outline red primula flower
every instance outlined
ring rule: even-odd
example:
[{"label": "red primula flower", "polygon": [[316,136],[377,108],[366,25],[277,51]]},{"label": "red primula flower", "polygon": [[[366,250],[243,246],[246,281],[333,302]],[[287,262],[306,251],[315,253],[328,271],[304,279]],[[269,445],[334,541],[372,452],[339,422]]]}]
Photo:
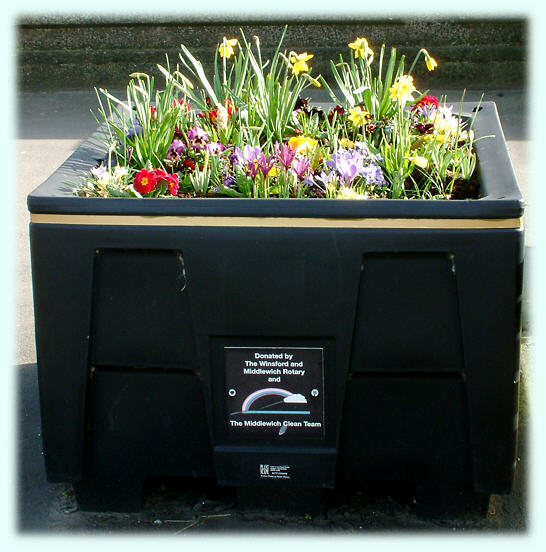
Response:
[{"label": "red primula flower", "polygon": [[437,109],[439,106],[439,99],[434,96],[429,95],[425,95],[412,107],[412,111],[414,111],[418,109],[421,109],[427,106],[432,106]]},{"label": "red primula flower", "polygon": [[162,169],[156,169],[153,171],[158,183],[163,181],[167,182],[169,189],[170,193],[175,196],[178,194],[179,186],[179,182],[178,175],[175,173],[171,174],[167,173]]},{"label": "red primula flower", "polygon": [[141,169],[136,175],[134,181],[134,186],[135,190],[141,194],[146,194],[152,191],[156,187],[157,183],[157,179],[154,171],[149,171],[145,169]]},{"label": "red primula flower", "polygon": [[146,169],[142,169],[135,175],[134,186],[135,190],[141,194],[147,194],[154,190],[159,183],[166,182],[169,188],[171,195],[178,195],[179,183],[178,175],[174,173],[170,174],[162,169],[153,169],[151,172]]}]

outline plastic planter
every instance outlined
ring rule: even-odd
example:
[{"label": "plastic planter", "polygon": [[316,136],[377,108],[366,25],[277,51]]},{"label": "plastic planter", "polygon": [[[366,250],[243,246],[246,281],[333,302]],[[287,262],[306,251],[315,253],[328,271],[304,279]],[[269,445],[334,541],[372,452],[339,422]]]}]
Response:
[{"label": "plastic planter", "polygon": [[[483,103],[474,127],[477,136],[495,135],[478,142],[480,199],[463,201],[223,199],[108,199],[75,197],[65,183],[104,156],[99,142],[93,138],[84,143],[51,177],[28,196],[37,350],[45,459],[48,481],[74,482],[82,508],[100,508],[98,497],[118,497],[117,509],[136,508],[142,483],[149,476],[216,477],[219,483],[257,491],[330,488],[342,480],[404,480],[415,484],[418,505],[452,508],[479,503],[484,508],[491,493],[510,493],[514,470],[517,423],[520,314],[523,256],[523,207],[494,103]],[[474,104],[467,103],[462,112],[471,116]]]}]

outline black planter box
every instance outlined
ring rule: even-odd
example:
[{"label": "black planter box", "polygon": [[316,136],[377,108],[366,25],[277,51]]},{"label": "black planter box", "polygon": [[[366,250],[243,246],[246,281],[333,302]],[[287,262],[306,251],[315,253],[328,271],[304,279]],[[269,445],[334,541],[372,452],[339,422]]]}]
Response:
[{"label": "black planter box", "polygon": [[[473,126],[477,136],[495,135],[477,142],[481,198],[465,201],[280,199],[108,199],[75,197],[67,184],[104,155],[95,137],[84,143],[60,168],[28,197],[37,347],[45,461],[49,481],[75,482],[82,503],[101,483],[136,489],[149,476],[217,477],[219,484],[261,489],[331,488],[340,480],[403,480],[415,483],[420,503],[442,496],[448,503],[510,491],[514,474],[517,425],[520,318],[523,254],[523,201],[517,186],[494,103],[483,103]],[[470,117],[475,104],[467,103],[462,113]]]}]

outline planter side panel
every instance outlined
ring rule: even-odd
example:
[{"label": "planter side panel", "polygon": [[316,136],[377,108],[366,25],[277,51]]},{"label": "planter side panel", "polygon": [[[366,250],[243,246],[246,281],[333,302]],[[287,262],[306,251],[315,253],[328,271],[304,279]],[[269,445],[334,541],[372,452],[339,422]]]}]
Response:
[{"label": "planter side panel", "polygon": [[30,229],[32,272],[35,316],[35,326],[44,454],[48,479],[52,481],[76,481],[81,478],[84,456],[84,432],[89,374],[88,368],[89,341],[91,324],[93,277],[93,248],[91,243],[71,238],[71,229],[66,227],[42,227],[31,224]]},{"label": "planter side panel", "polygon": [[[523,234],[520,230],[492,230],[488,231],[459,231],[397,234],[395,230],[377,233],[372,243],[363,244],[363,262],[351,366],[343,418],[338,475],[382,478],[388,473],[395,478],[426,473],[423,481],[436,479],[470,481],[477,492],[510,492],[513,476],[517,428],[517,406]],[[360,440],[370,443],[370,448],[357,446]],[[442,455],[451,460],[442,463],[436,460]]]},{"label": "planter side panel", "polygon": [[[432,463],[438,452],[433,443],[422,459],[423,423],[437,424],[438,443],[446,456],[456,446],[460,467],[445,471],[446,477],[463,466],[461,478],[471,478],[477,492],[507,492],[512,480],[516,433],[519,308],[521,288],[522,232],[517,230],[482,230],[141,227],[33,225],[31,232],[44,443],[49,477],[53,480],[74,480],[82,476],[86,420],[101,420],[112,402],[91,402],[104,412],[90,414],[86,398],[92,360],[104,363],[101,386],[115,398],[115,385],[136,384],[136,370],[156,371],[158,379],[168,369],[191,375],[189,389],[200,390],[204,402],[196,404],[199,427],[208,429],[210,441],[201,439],[194,452],[204,458],[215,450],[216,474],[236,474],[240,485],[258,477],[258,464],[265,450],[275,462],[292,466],[296,475],[315,452],[324,460],[324,474],[315,474],[326,487],[339,449],[338,477],[359,473],[363,479],[378,477],[374,469],[391,449],[393,466],[412,461],[434,467],[439,478],[443,468]],[[227,434],[226,390],[222,385],[226,369],[222,354],[224,346],[323,346],[325,351],[325,435],[302,442],[281,437],[253,443]],[[134,339],[138,341],[140,325],[152,326],[170,342],[162,350],[149,352],[151,338],[144,337],[144,350],[124,336],[119,350],[107,339],[110,324],[136,327]],[[401,338],[400,332],[386,332],[388,320],[407,328],[428,323],[422,317],[431,318],[430,340]],[[399,437],[389,421],[408,418],[410,448],[399,451]],[[116,274],[127,280],[133,273],[146,292],[126,291],[114,281]],[[417,403],[412,403],[402,382],[410,376]],[[117,380],[108,363],[134,372]],[[151,266],[158,280],[139,273]],[[182,282],[179,253],[183,254],[185,286]],[[371,420],[377,430],[373,436],[365,432]],[[170,332],[174,323],[180,335],[178,340]],[[154,295],[154,281],[164,292]],[[150,307],[154,300],[164,317]],[[95,284],[95,314],[91,316]],[[407,412],[425,403],[420,412]],[[421,303],[426,313],[415,314]],[[122,360],[125,349],[131,362]],[[419,283],[432,293],[430,299]],[[382,334],[374,341],[374,331]]]}]

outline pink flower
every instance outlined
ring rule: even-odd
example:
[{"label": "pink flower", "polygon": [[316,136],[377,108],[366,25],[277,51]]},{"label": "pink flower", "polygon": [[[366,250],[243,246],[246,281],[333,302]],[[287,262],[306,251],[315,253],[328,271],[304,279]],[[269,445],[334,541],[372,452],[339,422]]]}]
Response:
[{"label": "pink flower", "polygon": [[309,169],[310,163],[309,158],[302,156],[296,156],[292,163],[292,170],[297,176],[299,180],[303,180],[304,173]]},{"label": "pink flower", "polygon": [[285,143],[279,146],[279,142],[275,142],[274,148],[276,157],[283,167],[287,170],[289,169],[296,154],[296,149]]},{"label": "pink flower", "polygon": [[217,155],[222,152],[225,148],[224,145],[219,142],[211,142],[206,145],[207,152],[211,155]]}]

